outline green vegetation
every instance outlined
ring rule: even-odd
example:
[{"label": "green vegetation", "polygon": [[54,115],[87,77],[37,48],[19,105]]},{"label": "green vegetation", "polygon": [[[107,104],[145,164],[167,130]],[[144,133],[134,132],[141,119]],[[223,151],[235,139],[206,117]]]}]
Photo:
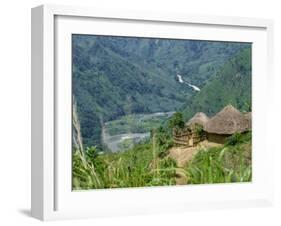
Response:
[{"label": "green vegetation", "polygon": [[147,186],[168,185],[175,185],[175,175],[176,161],[166,156],[167,149],[172,146],[172,140],[168,133],[162,128],[154,131],[150,142],[141,144],[137,144],[129,150],[116,153],[97,154],[97,151],[95,147],[87,148],[84,154],[78,151],[73,152],[73,190],[100,188],[114,188]]},{"label": "green vegetation", "polygon": [[[179,167],[175,159],[171,157],[170,149],[174,147],[172,136],[173,129],[181,129],[185,127],[185,122],[198,112],[203,112],[211,116],[230,103],[240,111],[251,112],[251,44],[241,43],[137,38],[77,35],[72,35],[73,65],[73,95],[75,102],[76,122],[80,125],[74,126],[73,135],[79,137],[74,141],[80,145],[74,145],[72,164],[73,172],[73,178],[72,182],[74,190],[87,189],[118,188],[169,185],[179,184],[179,176],[187,180],[187,184],[195,184],[237,182],[244,182],[251,181],[252,174],[251,161],[251,132],[243,134],[235,134],[227,139],[224,145],[199,150],[195,150],[193,158],[184,166]],[[202,126],[193,127],[197,135],[206,137]],[[191,83],[201,88],[200,92],[195,91],[189,86],[185,82]],[[109,143],[120,147],[121,151],[114,152]],[[176,112],[171,118],[169,114],[158,114],[162,112]],[[178,82],[177,74],[181,75],[184,82]],[[135,133],[146,134],[141,140]]]},{"label": "green vegetation", "polygon": [[182,113],[178,112],[176,112],[173,116],[169,122],[169,126],[170,128],[181,129],[183,128],[185,124],[184,122]]},{"label": "green vegetation", "polygon": [[72,37],[73,69],[72,73],[73,83],[73,94],[77,102],[78,112],[81,124],[81,130],[84,146],[96,146],[101,150],[101,131],[103,123],[109,121],[117,119],[121,116],[132,114],[161,112],[174,111],[180,109],[184,103],[187,103],[194,94],[194,90],[185,84],[179,83],[176,79],[177,73],[180,73],[185,81],[189,82],[201,88],[207,84],[209,80],[215,75],[226,62],[241,50],[249,46],[249,44],[224,42],[219,42],[184,40],[153,39],[151,38],[133,38],[102,36],[73,35]]},{"label": "green vegetation", "polygon": [[251,181],[252,176],[251,155],[251,132],[244,134],[235,134],[231,136],[223,147],[216,147],[204,150],[205,149],[200,150],[194,157],[188,165],[186,169],[188,173],[189,181],[190,184],[202,184],[219,183],[242,182],[247,182]]},{"label": "green vegetation", "polygon": [[196,134],[200,137],[202,137],[204,133],[203,126],[198,124],[195,124],[195,129],[194,127]]},{"label": "green vegetation", "polygon": [[231,104],[239,110],[249,112],[251,109],[251,48],[245,48],[225,64],[217,74],[209,80],[208,84],[204,87],[203,87],[199,93],[195,95],[193,99],[188,101],[183,109],[184,118],[187,119],[193,116],[197,112],[203,112],[210,116],[217,112],[225,106]]},{"label": "green vegetation", "polygon": [[[154,131],[150,142],[137,144],[132,148],[123,152],[99,154],[95,147],[87,148],[84,154],[78,151],[73,152],[73,190],[101,188],[114,188],[137,187],[149,186],[172,185],[176,185],[176,176],[177,162],[168,155],[168,151],[173,145],[170,132],[161,127]],[[200,150],[182,171],[186,174],[188,180],[187,184],[201,184],[218,183],[241,182],[250,182],[252,177],[251,156],[251,132],[243,134],[235,134],[229,138],[223,146]]]}]

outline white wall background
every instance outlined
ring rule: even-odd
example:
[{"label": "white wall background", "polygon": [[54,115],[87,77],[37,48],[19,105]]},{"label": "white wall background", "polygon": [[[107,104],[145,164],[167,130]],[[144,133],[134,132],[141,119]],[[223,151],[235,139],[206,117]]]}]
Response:
[{"label": "white wall background", "polygon": [[280,70],[281,58],[280,49],[281,33],[281,17],[279,1],[269,0],[237,0],[233,1],[219,0],[167,0],[82,0],[78,1],[72,0],[41,1],[29,0],[7,0],[1,2],[0,15],[0,101],[1,105],[0,116],[0,204],[0,225],[37,225],[42,223],[29,216],[30,198],[30,81],[30,8],[45,3],[79,5],[103,8],[124,9],[145,10],[199,14],[224,15],[271,18],[275,20],[275,101],[275,107],[272,111],[271,130],[276,132],[272,146],[275,150],[275,173],[267,176],[274,176],[276,200],[274,207],[268,208],[202,211],[173,214],[151,215],[88,220],[52,222],[47,224],[56,225],[151,225],[236,225],[281,225],[281,210],[281,149],[278,141],[280,132],[276,128],[281,126],[281,120],[275,116],[281,115],[281,88]]}]

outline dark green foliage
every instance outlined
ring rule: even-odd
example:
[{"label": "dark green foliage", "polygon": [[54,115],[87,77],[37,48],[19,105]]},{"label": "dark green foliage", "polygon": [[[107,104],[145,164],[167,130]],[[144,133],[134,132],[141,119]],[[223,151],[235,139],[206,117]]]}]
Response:
[{"label": "dark green foliage", "polygon": [[241,139],[242,135],[240,133],[236,133],[234,134],[230,137],[226,139],[226,144],[229,145],[233,146],[239,143],[241,143]]},{"label": "dark green foliage", "polygon": [[100,156],[98,150],[97,151],[96,147],[87,147],[85,151],[85,159],[88,163],[93,165],[96,172],[100,173],[104,172],[106,165],[103,158]]},{"label": "dark green foliage", "polygon": [[242,50],[233,58],[224,65],[221,69],[195,97],[191,100],[186,103],[186,106],[183,111],[185,120],[191,117],[197,112],[203,112],[210,116],[216,113],[224,107],[229,104],[231,104],[235,107],[241,111],[247,111],[251,110],[251,48],[247,48]]},{"label": "dark green foliage", "polygon": [[173,141],[171,132],[169,129],[162,126],[158,127],[160,128],[154,130],[152,133],[155,133],[155,143],[157,144],[158,148],[158,157],[163,158],[167,156],[168,154],[168,149],[173,146]]},{"label": "dark green foliage", "polygon": [[200,137],[202,137],[204,133],[203,126],[198,124],[195,124],[195,130],[196,134]]},{"label": "dark green foliage", "polygon": [[169,127],[171,128],[182,129],[184,127],[185,123],[183,119],[183,117],[182,113],[178,112],[176,112],[169,121]]},{"label": "dark green foliage", "polygon": [[[89,189],[99,187],[101,186],[100,182],[100,178],[97,175],[96,169],[95,168],[94,161],[90,160],[89,158],[85,158],[85,156],[79,151],[74,151],[72,157],[72,185],[73,189]],[[104,168],[101,168],[100,171],[104,170]]]},{"label": "dark green foliage", "polygon": [[98,153],[96,148],[92,146],[93,147],[87,147],[85,151],[86,160],[91,161],[92,161],[97,157]]},{"label": "dark green foliage", "polygon": [[248,132],[244,134],[238,133],[236,133],[226,139],[226,145],[233,146],[235,145],[249,142],[251,139],[251,132]]}]

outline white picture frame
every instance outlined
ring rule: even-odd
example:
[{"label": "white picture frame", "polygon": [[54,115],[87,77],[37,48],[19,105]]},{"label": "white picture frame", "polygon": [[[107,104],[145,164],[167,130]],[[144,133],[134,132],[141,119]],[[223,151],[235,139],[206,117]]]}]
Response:
[{"label": "white picture frame", "polygon": [[[250,18],[192,15],[164,13],[121,11],[115,11],[66,6],[44,5],[32,9],[32,187],[31,213],[33,217],[43,220],[49,220],[93,217],[180,211],[200,209],[246,207],[271,205],[273,201],[273,183],[272,178],[267,176],[273,169],[273,151],[268,147],[266,118],[271,102],[266,99],[271,93],[273,73],[273,24],[272,20]],[[65,117],[61,115],[70,115],[71,90],[69,84],[71,80],[69,34],[76,33],[110,34],[127,36],[160,37],[233,41],[248,41],[253,43],[253,169],[253,182],[244,184],[207,185],[123,189],[95,190],[87,192],[72,192],[70,184],[71,170],[71,151],[69,144],[71,123],[70,116]],[[140,33],[140,27],[145,29]],[[63,86],[61,81],[65,81]]]}]

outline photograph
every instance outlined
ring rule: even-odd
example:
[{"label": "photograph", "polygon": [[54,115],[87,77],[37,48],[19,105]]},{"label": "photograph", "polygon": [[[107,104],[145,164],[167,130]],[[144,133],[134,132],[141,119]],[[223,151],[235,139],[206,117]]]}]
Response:
[{"label": "photograph", "polygon": [[72,187],[74,191],[97,189],[131,188],[142,187],[192,185],[252,182],[252,42],[243,42],[145,37],[130,37],[88,34],[72,34],[71,40],[72,50],[71,62],[72,68],[72,151]]}]

